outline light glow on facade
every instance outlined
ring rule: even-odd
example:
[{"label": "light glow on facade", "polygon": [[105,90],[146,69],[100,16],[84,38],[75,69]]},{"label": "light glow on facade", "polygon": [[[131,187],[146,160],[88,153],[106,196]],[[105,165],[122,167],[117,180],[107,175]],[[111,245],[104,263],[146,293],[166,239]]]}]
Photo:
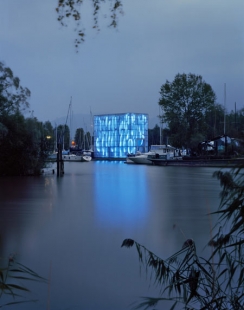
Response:
[{"label": "light glow on facade", "polygon": [[135,153],[137,151],[145,152],[148,151],[148,114],[134,113],[126,113],[124,114],[117,114],[95,115],[94,118],[94,157],[115,158],[122,158],[127,156],[127,154]]}]

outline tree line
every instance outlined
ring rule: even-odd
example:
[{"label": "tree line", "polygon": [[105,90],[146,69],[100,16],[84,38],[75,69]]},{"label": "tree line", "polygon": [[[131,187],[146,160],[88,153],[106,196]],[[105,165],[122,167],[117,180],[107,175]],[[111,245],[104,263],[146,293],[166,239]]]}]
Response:
[{"label": "tree line", "polygon": [[[56,151],[57,143],[61,143],[64,149],[68,150],[71,144],[70,137],[70,129],[66,124],[53,127],[50,121],[41,122],[35,117],[30,109],[29,99],[31,95],[30,90],[20,84],[20,79],[13,74],[13,71],[2,62],[0,62],[0,146],[1,150],[0,155],[0,175],[18,175],[39,174],[45,163],[48,156],[51,152]],[[88,139],[87,135],[82,128],[78,128],[74,139],[75,143],[78,147],[88,147]]]},{"label": "tree line", "polygon": [[[29,89],[21,86],[19,78],[14,75],[11,69],[0,62],[0,144],[1,148],[0,157],[0,175],[15,175],[38,174],[44,165],[48,155],[57,148],[57,143],[62,144],[63,149],[69,150],[71,145],[75,149],[89,149],[93,143],[91,135],[82,128],[77,129],[73,140],[71,140],[69,126],[66,124],[53,127],[50,121],[42,122],[32,115],[29,104],[29,100],[31,93]],[[210,85],[206,83],[200,75],[190,74],[177,74],[172,82],[167,81],[160,88],[160,98],[158,103],[162,112],[159,118],[161,125],[148,130],[149,146],[153,144],[169,144],[179,148],[189,148],[193,150],[197,148],[199,142],[210,140],[219,135],[223,135],[223,129],[225,125],[226,134],[242,141],[244,140],[244,107],[234,112],[226,113],[224,107],[216,102],[216,96]],[[25,117],[26,113],[31,116]]]},{"label": "tree line", "polygon": [[188,148],[192,150],[196,150],[200,142],[205,141],[209,141],[218,136],[227,135],[232,138],[242,141],[244,140],[244,105],[241,109],[229,112],[225,111],[225,107],[217,102],[216,96],[211,86],[203,80],[201,75],[178,73],[172,82],[167,80],[160,88],[160,94],[159,105],[161,109],[161,115],[159,116],[161,121],[161,126],[155,126],[155,128],[149,131],[149,144],[160,144],[160,136],[162,144],[169,144],[178,148]]}]

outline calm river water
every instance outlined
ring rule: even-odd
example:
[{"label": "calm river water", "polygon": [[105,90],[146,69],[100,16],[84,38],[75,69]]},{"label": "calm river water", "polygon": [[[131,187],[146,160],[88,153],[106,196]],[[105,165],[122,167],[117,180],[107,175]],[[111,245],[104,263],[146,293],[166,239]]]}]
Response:
[{"label": "calm river water", "polygon": [[10,253],[17,253],[17,260],[49,280],[49,284],[28,283],[33,293],[28,297],[39,302],[9,307],[9,309],[85,310],[122,310],[131,309],[132,303],[138,301],[140,296],[158,296],[158,290],[151,284],[144,271],[140,272],[138,257],[135,248],[121,248],[122,241],[126,238],[132,238],[144,245],[162,258],[166,258],[180,249],[187,238],[194,238],[199,254],[205,253],[203,249],[210,237],[210,230],[214,220],[206,214],[218,208],[220,187],[218,180],[211,176],[217,168],[165,167],[126,164],[122,162],[95,161],[88,163],[65,163],[65,174],[61,179],[52,174],[39,177],[26,177],[0,178],[0,256],[2,265],[7,259]]}]

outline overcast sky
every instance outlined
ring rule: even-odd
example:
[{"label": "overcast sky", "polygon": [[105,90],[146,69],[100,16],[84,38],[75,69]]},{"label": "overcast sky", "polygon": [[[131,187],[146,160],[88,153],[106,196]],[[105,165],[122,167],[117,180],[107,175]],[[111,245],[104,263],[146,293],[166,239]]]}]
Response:
[{"label": "overcast sky", "polygon": [[28,87],[31,91],[31,109],[40,121],[54,120],[67,115],[71,95],[73,114],[90,114],[90,108],[93,114],[137,112],[148,113],[150,118],[155,118],[159,113],[158,101],[160,88],[167,80],[172,81],[177,73],[191,73],[202,75],[203,79],[211,85],[217,96],[217,102],[224,105],[224,86],[226,82],[226,103],[229,110],[239,109],[244,107],[244,0],[123,0],[124,15],[120,16],[117,30],[107,28],[109,21],[101,17],[107,13],[105,7],[101,14],[100,24],[101,30],[99,34],[92,29],[92,18],[91,1],[87,0],[81,8],[86,30],[86,42],[80,46],[77,54],[73,43],[75,38],[74,25],[70,22],[67,28],[62,28],[58,22],[55,9],[58,0],[0,0],[0,60],[12,69],[15,75],[20,78],[22,86]]}]

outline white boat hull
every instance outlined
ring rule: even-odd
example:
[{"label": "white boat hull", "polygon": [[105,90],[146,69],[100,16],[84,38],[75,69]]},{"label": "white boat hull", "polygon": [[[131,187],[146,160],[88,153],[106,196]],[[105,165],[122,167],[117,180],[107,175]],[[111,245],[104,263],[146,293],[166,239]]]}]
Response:
[{"label": "white boat hull", "polygon": [[91,156],[84,155],[82,156],[81,157],[81,161],[86,162],[90,162],[92,158]]},{"label": "white boat hull", "polygon": [[81,156],[81,161],[84,162],[90,162],[92,160],[92,156],[90,151],[84,150],[80,152],[78,152],[76,156]]},{"label": "white boat hull", "polygon": [[141,164],[152,164],[152,162],[151,161],[147,159],[147,155],[143,156],[145,155],[138,155],[140,156],[128,157],[130,161],[134,162],[132,163]]},{"label": "white boat hull", "polygon": [[82,161],[82,156],[72,155],[62,155],[63,162],[64,161]]},{"label": "white boat hull", "polygon": [[137,164],[145,164],[150,165],[148,164],[153,164],[152,160],[150,160],[148,159],[155,158],[159,158],[160,156],[164,156],[167,160],[172,159],[174,158],[175,154],[175,148],[169,145],[152,145],[150,151],[145,153],[137,153],[133,156],[129,156],[126,158],[128,158],[127,162],[130,161]]},{"label": "white boat hull", "polygon": [[91,161],[92,157],[88,155],[76,155],[73,154],[69,155],[62,155],[63,162],[64,161],[68,161],[89,162]]},{"label": "white boat hull", "polygon": [[148,153],[137,154],[134,156],[130,156],[127,158],[133,162],[133,163],[140,164],[152,164],[152,162],[146,158],[148,158],[148,155],[155,155],[155,153],[153,152],[146,152]]}]

